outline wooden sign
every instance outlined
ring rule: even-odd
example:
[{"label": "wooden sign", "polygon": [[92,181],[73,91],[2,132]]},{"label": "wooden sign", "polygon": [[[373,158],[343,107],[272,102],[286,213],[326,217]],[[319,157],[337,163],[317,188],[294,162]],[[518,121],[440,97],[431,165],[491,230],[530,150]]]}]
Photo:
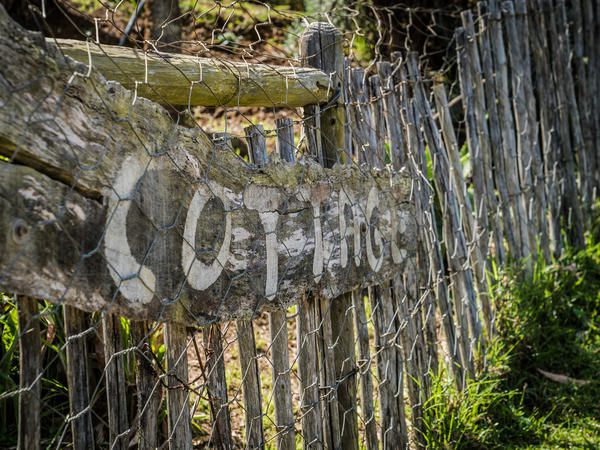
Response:
[{"label": "wooden sign", "polygon": [[363,172],[356,168],[325,169],[310,160],[291,165],[275,161],[260,169],[247,164],[230,150],[215,146],[201,129],[178,126],[163,108],[65,58],[50,44],[42,51],[42,40],[0,17],[0,77],[7,82],[0,90],[0,153],[11,160],[1,164],[0,205],[0,286],[2,290],[70,304],[89,310],[109,309],[129,317],[197,324],[250,315],[269,305],[294,303],[310,290],[330,299],[359,286],[391,279],[415,253],[415,226],[410,179],[400,174]]}]

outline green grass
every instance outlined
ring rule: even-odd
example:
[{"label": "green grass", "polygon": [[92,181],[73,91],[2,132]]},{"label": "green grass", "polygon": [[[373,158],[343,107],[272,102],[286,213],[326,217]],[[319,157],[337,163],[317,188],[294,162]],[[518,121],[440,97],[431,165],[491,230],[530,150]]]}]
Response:
[{"label": "green grass", "polygon": [[[586,249],[579,252],[567,251],[564,256],[549,266],[538,260],[531,279],[523,279],[523,270],[515,266],[501,274],[493,290],[498,312],[497,333],[489,351],[487,371],[460,393],[441,375],[435,379],[433,396],[426,406],[425,435],[429,448],[448,449],[548,449],[561,448],[600,449],[600,245],[591,241]],[[586,382],[583,386],[572,382],[559,383],[542,376],[539,369]]]}]

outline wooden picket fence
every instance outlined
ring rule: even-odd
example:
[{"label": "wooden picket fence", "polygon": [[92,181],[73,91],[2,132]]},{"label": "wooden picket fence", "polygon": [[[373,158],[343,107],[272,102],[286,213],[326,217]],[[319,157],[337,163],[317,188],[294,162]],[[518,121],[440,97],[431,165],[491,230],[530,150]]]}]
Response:
[{"label": "wooden picket fence", "polygon": [[[250,65],[134,51],[94,43],[45,39],[19,28],[0,7],[0,151],[2,160],[0,290],[13,295],[18,312],[19,386],[0,394],[18,418],[18,448],[203,448],[425,448],[424,429],[433,376],[444,370],[460,390],[485,367],[486,348],[494,334],[494,306],[488,294],[495,268],[520,260],[527,274],[537,257],[549,261],[567,246],[582,247],[600,179],[600,41],[600,5],[595,1],[520,0],[478,2],[476,15],[466,10],[455,34],[458,87],[446,86],[441,76],[423,72],[417,53],[395,54],[365,71],[344,58],[342,35],[331,24],[318,22],[307,26],[300,43],[301,68]],[[156,103],[195,106],[303,107],[303,119],[278,118],[273,132],[255,124],[245,129],[248,160],[241,159],[233,136],[221,132],[211,136],[174,118]],[[52,344],[65,356],[68,411],[48,410],[48,379],[61,376],[49,354]],[[59,417],[58,433],[44,435],[46,417]],[[466,172],[461,159],[461,141],[466,141],[470,170]],[[64,324],[64,340],[54,337],[59,323]]]}]

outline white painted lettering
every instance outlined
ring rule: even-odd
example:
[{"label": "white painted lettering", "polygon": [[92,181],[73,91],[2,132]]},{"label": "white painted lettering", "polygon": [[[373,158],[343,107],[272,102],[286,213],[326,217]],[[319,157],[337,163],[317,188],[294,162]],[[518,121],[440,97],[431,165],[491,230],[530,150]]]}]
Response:
[{"label": "white painted lettering", "polygon": [[[226,195],[223,187],[213,182],[209,182],[209,186],[203,185],[198,188],[193,197],[189,207],[183,235],[184,239],[182,250],[182,267],[187,276],[188,283],[196,290],[206,290],[218,279],[230,255],[229,251],[230,247],[232,228],[230,206],[230,202]],[[195,245],[197,224],[206,203],[214,196],[218,197],[223,203],[225,210],[225,231],[220,249],[214,261],[209,265],[205,264],[196,257]]]},{"label": "white painted lettering", "polygon": [[265,295],[267,299],[272,300],[276,295],[278,288],[278,265],[277,242],[276,229],[279,217],[278,209],[281,198],[281,194],[278,188],[253,185],[251,185],[246,188],[244,195],[244,203],[247,208],[258,211],[265,233],[266,257],[266,278]]},{"label": "white painted lettering", "polygon": [[138,183],[148,168],[149,158],[140,159],[128,156],[121,167],[113,184],[113,188],[108,199],[108,221],[104,240],[105,254],[108,264],[109,272],[122,295],[128,300],[145,304],[149,303],[153,299],[156,286],[156,277],[149,268],[141,264],[133,257],[127,238],[127,215]]},{"label": "white painted lettering", "polygon": [[[381,253],[378,258],[375,257],[373,249],[373,245],[369,232],[366,241],[367,258],[371,269],[377,272],[381,269],[384,254],[382,233],[379,229],[374,227],[373,230],[373,240],[375,241],[375,245],[379,248]],[[369,192],[367,200],[366,213],[366,219],[367,223],[371,228],[372,215],[375,208],[379,206],[379,201],[377,189],[374,185]]]}]

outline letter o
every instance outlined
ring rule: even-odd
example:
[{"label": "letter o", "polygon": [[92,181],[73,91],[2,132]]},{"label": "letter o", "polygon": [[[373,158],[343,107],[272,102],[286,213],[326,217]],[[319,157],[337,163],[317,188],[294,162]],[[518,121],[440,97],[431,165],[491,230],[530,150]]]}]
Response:
[{"label": "letter o", "polygon": [[[227,210],[229,201],[225,195],[224,188],[216,183],[209,182],[210,190],[208,186],[204,185],[198,188],[193,197],[188,210],[183,236],[184,240],[182,248],[182,267],[187,277],[187,281],[191,287],[197,290],[206,290],[218,279],[230,255],[230,246],[232,230],[231,217],[231,213]],[[195,251],[195,240],[198,220],[207,202],[215,196],[222,200],[225,207],[225,233],[224,238],[216,258],[212,263],[208,265],[197,259]]]}]

